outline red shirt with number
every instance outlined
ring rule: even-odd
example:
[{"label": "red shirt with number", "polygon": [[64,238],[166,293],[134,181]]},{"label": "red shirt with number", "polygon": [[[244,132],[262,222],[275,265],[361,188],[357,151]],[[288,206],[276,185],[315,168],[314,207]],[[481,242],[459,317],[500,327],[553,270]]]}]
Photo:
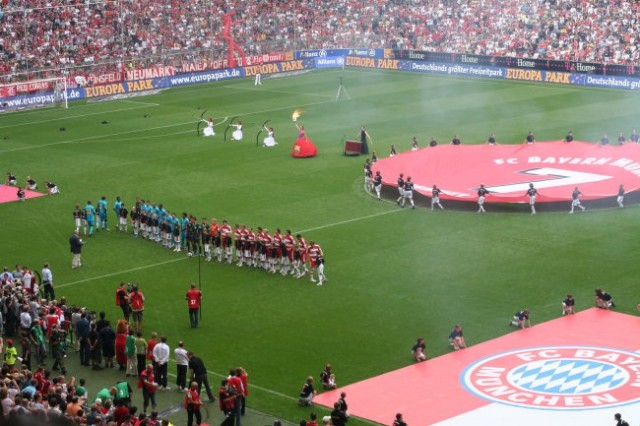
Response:
[{"label": "red shirt with number", "polygon": [[202,295],[200,290],[195,289],[191,289],[187,291],[186,295],[186,299],[188,303],[188,308],[191,309],[196,309],[200,308],[201,304],[201,299]]}]

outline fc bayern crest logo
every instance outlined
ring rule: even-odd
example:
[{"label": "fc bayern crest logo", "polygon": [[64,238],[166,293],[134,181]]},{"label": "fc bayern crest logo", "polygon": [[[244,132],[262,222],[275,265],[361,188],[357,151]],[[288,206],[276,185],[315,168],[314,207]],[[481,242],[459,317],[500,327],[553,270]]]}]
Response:
[{"label": "fc bayern crest logo", "polygon": [[531,408],[557,410],[579,410],[608,408],[640,401],[640,354],[624,350],[598,347],[566,346],[521,349],[502,353],[479,360],[465,369],[460,377],[464,387],[473,394],[491,401],[505,404]]}]

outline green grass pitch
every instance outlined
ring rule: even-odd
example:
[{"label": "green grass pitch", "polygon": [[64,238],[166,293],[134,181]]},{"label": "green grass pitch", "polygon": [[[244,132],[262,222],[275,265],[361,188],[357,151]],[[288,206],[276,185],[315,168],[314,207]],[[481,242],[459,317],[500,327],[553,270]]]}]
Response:
[{"label": "green grass pitch", "polygon": [[[520,143],[531,129],[539,140],[560,139],[571,129],[579,140],[598,140],[603,133],[630,132],[638,123],[638,96],[632,93],[561,86],[418,75],[410,73],[346,70],[311,72],[300,76],[265,80],[260,88],[249,79],[168,90],[156,95],[97,103],[72,103],[69,109],[34,110],[0,116],[0,163],[2,172],[11,171],[22,181],[30,174],[43,186],[45,180],[55,181],[63,195],[0,205],[2,263],[10,267],[19,262],[39,270],[45,261],[51,262],[58,294],[117,318],[114,291],[121,280],[139,283],[148,300],[143,329],[167,335],[173,349],[179,339],[202,357],[210,370],[222,374],[238,364],[248,369],[253,387],[249,406],[295,422],[308,416],[308,409],[297,408],[295,398],[307,375],[318,376],[325,363],[332,363],[340,386],[411,364],[410,347],[417,336],[425,336],[429,358],[449,352],[447,336],[454,323],[462,323],[469,345],[511,332],[506,322],[517,309],[529,307],[534,324],[559,316],[564,295],[574,293],[579,310],[592,306],[593,289],[600,286],[612,293],[621,312],[633,312],[638,301],[638,207],[592,211],[579,215],[494,213],[483,216],[457,211],[399,210],[393,201],[377,202],[362,189],[362,158],[343,157],[341,139],[355,137],[362,122],[366,125],[380,157],[386,157],[390,144],[407,151],[414,134],[424,146],[431,135],[446,143],[457,132],[464,143],[483,143],[492,131],[501,143]],[[71,271],[68,239],[73,228],[72,211],[75,203],[95,202],[104,194],[111,207],[117,195],[130,205],[137,196],[163,204],[168,210],[258,227],[288,228],[320,243],[325,252],[328,283],[320,289],[305,279],[298,280],[232,266],[201,263],[124,234],[100,232],[83,247],[84,268]],[[215,138],[196,138],[196,122],[203,110],[215,120],[238,115],[245,125],[244,142],[223,141],[224,127],[219,126]],[[289,153],[297,132],[290,120],[293,108],[303,108],[302,123],[320,151],[315,159],[293,160]],[[184,296],[190,282],[198,281],[199,271],[204,295],[202,328],[190,330]],[[276,129],[277,148],[257,148],[254,138],[265,119]],[[340,75],[351,99],[335,102]],[[215,387],[220,377],[210,377]]]}]

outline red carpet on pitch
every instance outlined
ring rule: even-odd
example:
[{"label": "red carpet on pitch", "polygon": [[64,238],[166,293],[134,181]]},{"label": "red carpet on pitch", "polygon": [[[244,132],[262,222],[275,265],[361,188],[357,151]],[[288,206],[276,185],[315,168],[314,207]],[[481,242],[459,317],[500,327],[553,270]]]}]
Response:
[{"label": "red carpet on pitch", "polygon": [[[18,189],[16,186],[0,185],[0,203],[5,203],[9,202],[18,201],[17,193]],[[28,190],[25,189],[25,199],[28,199],[40,197],[46,195],[46,194]]]}]

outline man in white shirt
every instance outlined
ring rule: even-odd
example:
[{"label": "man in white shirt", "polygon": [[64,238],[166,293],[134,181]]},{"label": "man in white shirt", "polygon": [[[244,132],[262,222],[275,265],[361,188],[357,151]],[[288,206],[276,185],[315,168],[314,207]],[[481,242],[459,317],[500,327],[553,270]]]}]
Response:
[{"label": "man in white shirt", "polygon": [[177,348],[174,350],[176,365],[177,363],[177,379],[176,383],[181,391],[188,391],[187,380],[187,376],[189,360],[188,357],[188,351],[184,347],[184,342],[180,341]]},{"label": "man in white shirt", "polygon": [[55,300],[55,293],[53,285],[53,278],[49,263],[45,263],[41,273],[42,280],[44,291],[44,296],[49,300]]},{"label": "man in white shirt", "polygon": [[26,304],[22,306],[22,310],[20,314],[20,326],[22,330],[28,333],[31,327],[32,321],[32,317],[30,313],[30,309],[28,305],[27,306]]},{"label": "man in white shirt", "polygon": [[167,385],[167,370],[170,354],[170,350],[169,346],[166,342],[166,336],[162,336],[160,341],[154,347],[152,353],[156,368],[155,376],[155,380],[158,385],[160,390],[167,390],[171,389]]}]

